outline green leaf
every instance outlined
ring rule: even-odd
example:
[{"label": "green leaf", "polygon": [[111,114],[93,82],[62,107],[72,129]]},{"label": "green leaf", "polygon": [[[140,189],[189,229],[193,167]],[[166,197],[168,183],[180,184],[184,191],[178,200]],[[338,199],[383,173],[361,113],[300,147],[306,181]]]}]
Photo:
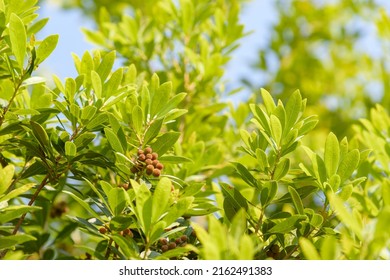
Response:
[{"label": "green leaf", "polygon": [[28,212],[32,212],[41,209],[41,207],[33,206],[21,205],[17,205],[19,206],[9,206],[4,209],[0,210],[0,224],[4,224],[15,219],[19,218],[24,214]]},{"label": "green leaf", "polygon": [[22,69],[24,65],[24,60],[26,52],[27,44],[27,37],[25,27],[23,22],[22,21],[16,14],[12,13],[10,17],[9,27],[9,31],[10,39],[12,47],[12,52],[15,56],[16,60],[20,67]]},{"label": "green leaf", "polygon": [[275,103],[270,93],[266,90],[262,88],[261,89],[261,95],[265,106],[268,114],[269,116],[273,112],[276,107]]},{"label": "green leaf", "polygon": [[341,200],[346,201],[349,199],[352,194],[353,190],[353,186],[352,184],[348,184],[342,187],[340,193],[339,191],[338,196]]},{"label": "green leaf", "polygon": [[110,229],[116,231],[121,231],[125,229],[130,227],[130,226],[134,221],[132,217],[128,215],[120,215],[113,217],[110,221]]},{"label": "green leaf", "polygon": [[286,105],[286,110],[285,108],[286,114],[286,128],[285,126],[286,131],[290,131],[290,130],[294,125],[298,119],[299,114],[301,113],[302,105],[302,98],[299,90],[296,90],[290,97]]},{"label": "green leaf", "polygon": [[282,126],[280,121],[275,115],[271,115],[270,118],[271,133],[272,137],[275,141],[276,145],[278,145],[279,146],[282,134]]},{"label": "green leaf", "polygon": [[126,206],[126,200],[127,202],[126,195],[126,191],[122,188],[112,188],[109,193],[108,196],[108,202],[112,211],[113,212],[115,216],[120,215]]},{"label": "green leaf", "polygon": [[81,112],[81,118],[82,122],[88,123],[91,119],[92,120],[95,115],[97,111],[97,108],[95,106],[89,105],[83,108]]},{"label": "green leaf", "polygon": [[101,81],[105,81],[110,73],[114,64],[116,56],[116,51],[111,51],[104,56],[97,70],[98,75],[99,74]]},{"label": "green leaf", "polygon": [[76,146],[73,142],[67,141],[65,144],[65,154],[67,157],[71,157],[71,158],[76,156],[77,151],[77,147]]},{"label": "green leaf", "polygon": [[257,181],[254,177],[244,165],[240,163],[235,163],[237,171],[240,175],[243,180],[251,186],[257,189],[258,189],[259,185],[258,187]]},{"label": "green leaf", "polygon": [[95,210],[93,210],[91,206],[86,202],[80,198],[76,195],[69,191],[63,190],[63,192],[69,195],[74,199],[89,213],[95,218],[100,221],[101,221],[101,219],[99,215],[97,214]]},{"label": "green leaf", "polygon": [[356,148],[345,155],[342,159],[338,168],[337,173],[340,177],[341,178],[341,182],[343,182],[351,176],[354,171],[358,166],[360,157],[360,153]]},{"label": "green leaf", "polygon": [[167,104],[170,96],[172,92],[172,82],[166,82],[159,86],[152,99],[150,109],[150,115],[152,118],[159,113],[162,108]]},{"label": "green leaf", "polygon": [[[29,183],[13,190],[7,194],[3,196],[0,195],[0,202],[5,201],[7,201],[20,195],[26,192],[30,189],[35,186],[35,183]],[[3,178],[1,175],[3,175],[0,169],[0,179],[1,177],[3,181],[4,176]],[[1,181],[0,183],[1,185]]]},{"label": "green leaf", "polygon": [[92,87],[94,91],[95,95],[96,93],[97,98],[101,98],[102,96],[102,82],[100,77],[98,73],[94,71],[91,71],[91,77]]},{"label": "green leaf", "polygon": [[29,241],[35,241],[36,239],[35,237],[27,234],[17,234],[19,235],[5,236],[1,236],[0,239],[0,250],[1,250],[14,247],[15,245],[22,244]]},{"label": "green leaf", "polygon": [[163,155],[176,143],[180,136],[180,132],[168,132],[158,137],[156,140],[151,146],[154,152],[155,152],[162,156]]},{"label": "green leaf", "polygon": [[0,164],[0,195],[1,195],[6,192],[10,185],[11,185],[15,171],[15,166],[10,164],[3,168],[2,168]]},{"label": "green leaf", "polygon": [[153,120],[151,124],[147,130],[145,134],[144,141],[145,145],[149,144],[151,141],[155,139],[155,138],[159,133],[162,127],[162,125],[164,121],[162,118],[160,119]]},{"label": "green leaf", "polygon": [[288,185],[288,190],[292,198],[293,203],[296,209],[298,214],[303,215],[304,215],[304,209],[302,201],[298,193],[293,187],[289,186]]},{"label": "green leaf", "polygon": [[321,246],[321,259],[326,260],[333,260],[337,259],[336,252],[337,254],[337,241],[335,237],[331,235],[327,235],[323,240]]},{"label": "green leaf", "polygon": [[314,214],[311,219],[310,222],[310,224],[314,227],[319,228],[322,224],[324,219],[320,214],[314,213]]},{"label": "green leaf", "polygon": [[339,142],[335,134],[331,132],[328,136],[326,140],[324,156],[324,160],[328,178],[329,178],[333,175],[336,174],[338,166],[339,166],[340,154]]},{"label": "green leaf", "polygon": [[290,167],[290,161],[288,158],[284,158],[278,163],[275,169],[275,171],[273,175],[273,179],[277,181],[282,179],[288,172]]},{"label": "green leaf", "polygon": [[158,114],[158,117],[160,117],[164,116],[169,112],[172,110],[177,108],[178,104],[185,98],[187,94],[183,92],[176,95],[172,98],[169,101],[163,108],[161,108]]},{"label": "green leaf", "polygon": [[34,135],[40,144],[44,149],[47,149],[49,145],[49,138],[47,134],[45,129],[39,124],[33,121],[30,121],[30,124]]},{"label": "green leaf", "polygon": [[124,150],[119,139],[116,134],[115,134],[111,128],[106,127],[105,129],[104,127],[105,134],[109,143],[113,150],[122,154],[124,154]]},{"label": "green leaf", "polygon": [[311,260],[321,260],[321,258],[319,254],[314,246],[311,242],[311,241],[303,237],[302,236],[299,240],[299,244],[304,255],[306,259]]},{"label": "green leaf", "polygon": [[124,255],[127,259],[139,259],[139,253],[137,247],[137,245],[133,239],[129,239],[117,234],[113,235],[111,235],[112,240],[117,244]]},{"label": "green leaf", "polygon": [[132,120],[135,132],[140,135],[143,131],[143,121],[144,123],[143,116],[143,112],[141,107],[137,105],[136,104],[133,108],[132,115]]},{"label": "green leaf", "polygon": [[166,216],[164,216],[163,221],[167,224],[165,225],[170,225],[174,222],[180,217],[186,213],[191,206],[194,200],[194,197],[182,197],[174,204],[170,207]]},{"label": "green leaf", "polygon": [[293,215],[293,216],[283,219],[280,221],[267,232],[270,233],[287,233],[296,228],[296,223],[302,220],[306,220],[308,216],[304,215]]},{"label": "green leaf", "polygon": [[220,182],[220,184],[222,192],[225,198],[223,204],[225,215],[229,220],[232,220],[234,216],[238,213],[241,208],[248,209],[248,203],[246,199],[237,189],[232,187],[225,183]]},{"label": "green leaf", "polygon": [[161,178],[157,185],[153,194],[152,205],[153,205],[152,212],[151,222],[153,223],[157,222],[160,219],[161,215],[165,213],[170,202],[171,190],[172,183],[171,182],[168,178],[162,177],[164,178]]},{"label": "green leaf", "polygon": [[55,34],[57,35],[51,35],[45,38],[40,44],[36,51],[37,59],[37,64],[41,63],[53,52],[57,45],[59,37],[59,35]]},{"label": "green leaf", "polygon": [[329,198],[330,204],[337,216],[341,221],[341,222],[349,228],[359,239],[360,240],[362,240],[362,228],[360,224],[352,214],[348,212],[347,208],[346,208],[341,199],[334,194],[329,192],[328,191],[327,195]]}]

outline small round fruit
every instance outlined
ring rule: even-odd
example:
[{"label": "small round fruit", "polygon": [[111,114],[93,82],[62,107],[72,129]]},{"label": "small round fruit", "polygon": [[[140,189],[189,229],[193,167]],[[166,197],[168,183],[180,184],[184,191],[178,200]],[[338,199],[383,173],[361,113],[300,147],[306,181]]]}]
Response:
[{"label": "small round fruit", "polygon": [[148,147],[146,149],[145,147],[144,153],[147,154],[151,154],[152,152],[152,148]]},{"label": "small round fruit", "polygon": [[100,227],[99,230],[100,233],[103,234],[107,233],[107,229],[104,227]]},{"label": "small round fruit", "polygon": [[131,230],[127,228],[128,229],[124,229],[122,233],[123,236],[126,236],[130,234]]},{"label": "small round fruit", "polygon": [[186,242],[188,239],[189,238],[185,235],[182,235],[180,238],[182,242]]},{"label": "small round fruit", "polygon": [[164,166],[163,167],[163,163],[162,165],[159,161],[159,163],[157,163],[155,167],[160,170],[162,170]]},{"label": "small round fruit", "polygon": [[155,177],[159,177],[161,175],[161,171],[158,169],[154,169],[153,172],[153,176]]},{"label": "small round fruit", "polygon": [[160,244],[165,245],[169,244],[168,243],[167,239],[163,238],[160,238],[159,240]]},{"label": "small round fruit", "polygon": [[145,164],[148,165],[152,165],[153,162],[152,159],[148,159],[148,157],[145,161]]},{"label": "small round fruit", "polygon": [[145,154],[141,154],[140,156],[139,154],[138,160],[142,162],[143,162],[147,159],[146,158]]},{"label": "small round fruit", "polygon": [[274,255],[271,250],[268,250],[266,253],[267,257],[273,258],[273,254]]},{"label": "small round fruit", "polygon": [[161,248],[162,252],[165,252],[169,250],[169,246],[167,245],[162,245]]},{"label": "small round fruit", "polygon": [[152,163],[152,164],[155,168],[159,162],[158,160],[153,160]]},{"label": "small round fruit", "polygon": [[158,154],[154,152],[153,154],[152,152],[152,159],[154,160],[158,159]]},{"label": "small round fruit", "polygon": [[182,243],[182,242],[181,238],[176,238],[175,241],[176,245],[177,243],[178,245]]},{"label": "small round fruit", "polygon": [[137,153],[139,155],[144,154],[144,151],[141,149],[139,149]]},{"label": "small round fruit", "polygon": [[175,242],[171,242],[168,244],[168,248],[171,249],[175,249],[176,247],[177,246]]},{"label": "small round fruit", "polygon": [[153,165],[148,165],[146,168],[146,173],[147,175],[151,175],[154,171],[154,169]]},{"label": "small round fruit", "polygon": [[128,183],[124,183],[123,185],[122,183],[122,188],[124,188],[126,190],[130,189],[129,188],[129,184]]},{"label": "small round fruit", "polygon": [[152,161],[152,154],[146,154],[146,159],[151,159]]}]

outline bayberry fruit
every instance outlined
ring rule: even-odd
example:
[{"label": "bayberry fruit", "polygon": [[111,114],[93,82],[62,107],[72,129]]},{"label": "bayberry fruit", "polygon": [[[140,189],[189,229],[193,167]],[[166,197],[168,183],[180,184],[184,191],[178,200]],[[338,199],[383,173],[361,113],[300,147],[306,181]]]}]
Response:
[{"label": "bayberry fruit", "polygon": [[152,148],[148,147],[146,149],[145,147],[144,153],[147,154],[151,154],[152,152]]},{"label": "bayberry fruit", "polygon": [[153,162],[152,159],[146,159],[145,162],[146,165],[152,165]]},{"label": "bayberry fruit", "polygon": [[165,252],[169,250],[169,246],[167,245],[162,245],[161,248],[162,252]]},{"label": "bayberry fruit", "polygon": [[164,169],[163,168],[163,164],[159,163],[157,163],[155,167],[160,170]]},{"label": "bayberry fruit", "polygon": [[152,161],[152,154],[146,154],[146,159],[151,159]]},{"label": "bayberry fruit", "polygon": [[152,159],[154,160],[158,159],[158,154],[154,152],[153,154],[152,152]]},{"label": "bayberry fruit", "polygon": [[143,154],[141,154],[140,156],[139,154],[138,160],[142,162],[144,162],[146,158],[147,157]]},{"label": "bayberry fruit", "polygon": [[178,244],[182,243],[182,242],[181,238],[176,238],[175,243]]},{"label": "bayberry fruit", "polygon": [[130,229],[125,229],[124,231],[123,229],[122,235],[125,236],[130,235],[131,231]]},{"label": "bayberry fruit", "polygon": [[161,171],[158,169],[154,169],[153,172],[153,176],[155,177],[159,177],[161,175]]},{"label": "bayberry fruit", "polygon": [[180,238],[182,242],[186,242],[188,239],[189,238],[185,235],[182,235]]},{"label": "bayberry fruit", "polygon": [[126,190],[130,189],[129,188],[129,184],[128,183],[124,183],[123,185],[122,183],[122,187]]},{"label": "bayberry fruit", "polygon": [[175,249],[176,247],[176,243],[175,242],[171,242],[168,244],[168,248],[171,249]]},{"label": "bayberry fruit", "polygon": [[108,230],[104,227],[101,227],[100,226],[99,231],[101,234],[105,234],[107,231]]},{"label": "bayberry fruit", "polygon": [[167,245],[168,243],[167,239],[163,238],[159,239],[159,242],[163,245]]},{"label": "bayberry fruit", "polygon": [[144,154],[144,151],[141,149],[139,149],[137,153],[138,153],[138,155]]},{"label": "bayberry fruit", "polygon": [[159,162],[158,160],[153,160],[152,163],[152,164],[155,168]]},{"label": "bayberry fruit", "polygon": [[147,175],[151,175],[154,171],[154,169],[153,165],[148,165],[146,168],[146,173]]}]

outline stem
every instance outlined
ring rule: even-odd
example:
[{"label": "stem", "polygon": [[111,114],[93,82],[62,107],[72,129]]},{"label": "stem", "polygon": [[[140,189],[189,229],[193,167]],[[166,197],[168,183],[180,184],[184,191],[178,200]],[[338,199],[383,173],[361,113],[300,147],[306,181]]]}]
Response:
[{"label": "stem", "polygon": [[105,259],[108,260],[109,256],[111,253],[111,246],[113,241],[114,240],[110,238],[110,240],[108,244],[105,256]]},{"label": "stem", "polygon": [[[49,178],[49,174],[47,174],[41,183],[31,199],[28,204],[28,206],[30,206],[34,203],[38,196],[40,192],[47,183],[47,182]],[[19,219],[12,233],[12,235],[15,235],[17,233],[27,214],[28,213],[24,213]]]},{"label": "stem", "polygon": [[17,93],[19,89],[22,84],[23,80],[20,80],[16,87],[15,88],[14,92],[8,104],[3,109],[3,111],[0,117],[0,127],[1,127],[4,121],[6,113],[7,113],[9,109],[12,104],[12,103],[16,97]]}]

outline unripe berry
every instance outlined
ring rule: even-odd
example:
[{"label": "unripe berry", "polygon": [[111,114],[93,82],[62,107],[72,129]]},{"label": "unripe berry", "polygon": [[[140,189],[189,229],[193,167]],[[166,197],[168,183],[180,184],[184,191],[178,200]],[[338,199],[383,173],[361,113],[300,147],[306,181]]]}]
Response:
[{"label": "unripe berry", "polygon": [[107,231],[108,230],[104,227],[101,227],[100,226],[99,231],[101,234],[105,234]]},{"label": "unripe berry", "polygon": [[161,175],[161,171],[158,169],[154,169],[153,172],[153,176],[155,177],[159,177]]},{"label": "unripe berry", "polygon": [[175,242],[171,242],[168,244],[168,248],[171,249],[175,249],[176,247],[176,243]]},{"label": "unripe berry", "polygon": [[161,248],[162,252],[165,252],[169,250],[169,249],[168,245],[162,245]]},{"label": "unripe berry", "polygon": [[145,147],[144,153],[147,154],[151,154],[152,152],[152,148],[148,147],[146,149]]},{"label": "unripe berry", "polygon": [[162,165],[159,161],[159,163],[157,163],[155,167],[160,170],[164,169],[163,168],[163,163]]},{"label": "unripe berry", "polygon": [[152,159],[154,160],[158,159],[158,154],[154,152],[153,154],[152,152]]}]

